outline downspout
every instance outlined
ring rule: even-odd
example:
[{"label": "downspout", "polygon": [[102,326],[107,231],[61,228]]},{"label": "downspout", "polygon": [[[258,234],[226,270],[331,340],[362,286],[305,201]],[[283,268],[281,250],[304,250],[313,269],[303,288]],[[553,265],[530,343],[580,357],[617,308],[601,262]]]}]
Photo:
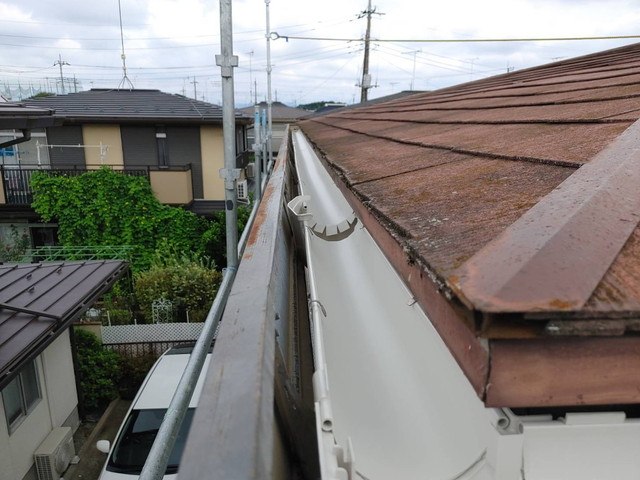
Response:
[{"label": "downspout", "polygon": [[21,131],[23,135],[23,137],[12,140],[6,142],[0,143],[0,149],[4,148],[29,141],[31,138],[31,130],[29,129],[21,129]]}]

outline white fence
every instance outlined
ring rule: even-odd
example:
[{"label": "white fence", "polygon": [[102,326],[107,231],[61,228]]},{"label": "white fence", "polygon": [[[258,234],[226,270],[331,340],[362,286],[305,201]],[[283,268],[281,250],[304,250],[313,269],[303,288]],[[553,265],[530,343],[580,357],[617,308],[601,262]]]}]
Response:
[{"label": "white fence", "polygon": [[102,344],[106,345],[132,343],[157,342],[172,342],[195,341],[201,333],[204,323],[164,323],[160,324],[119,325],[111,326],[101,326]]}]

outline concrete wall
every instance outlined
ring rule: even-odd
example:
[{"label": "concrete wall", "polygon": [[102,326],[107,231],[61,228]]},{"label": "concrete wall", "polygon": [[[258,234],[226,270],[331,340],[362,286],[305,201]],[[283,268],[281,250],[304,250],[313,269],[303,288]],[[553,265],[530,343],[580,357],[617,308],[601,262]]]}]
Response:
[{"label": "concrete wall", "polygon": [[221,127],[213,126],[203,126],[200,128],[203,187],[203,199],[208,200],[221,200],[225,198],[224,183],[219,174],[219,170],[224,167],[223,131]]},{"label": "concrete wall", "polygon": [[[77,412],[77,400],[69,337],[68,333],[64,333],[50,345],[36,361],[42,397],[33,410],[9,436],[4,407],[0,416],[0,480],[17,480],[32,475],[32,467],[34,463],[33,453],[54,427],[66,425],[74,430],[78,427]],[[69,426],[69,422],[77,424]]]},{"label": "concrete wall", "polygon": [[[120,129],[119,125],[83,125],[82,129],[83,133],[84,145],[99,146],[102,142],[102,145],[108,146],[104,163],[111,165],[124,165],[123,153]],[[100,148],[92,147],[85,147],[84,152],[87,166],[98,166],[101,164],[100,155]]]}]

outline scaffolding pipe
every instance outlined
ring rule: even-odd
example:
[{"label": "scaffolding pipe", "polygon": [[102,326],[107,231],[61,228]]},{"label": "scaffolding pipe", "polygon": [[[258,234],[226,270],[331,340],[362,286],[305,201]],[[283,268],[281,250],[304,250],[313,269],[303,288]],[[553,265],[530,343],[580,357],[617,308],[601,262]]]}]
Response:
[{"label": "scaffolding pipe", "polygon": [[254,153],[254,166],[255,192],[255,198],[257,199],[261,198],[262,194],[261,176],[262,172],[262,166],[261,155],[262,151],[261,140],[261,129],[259,108],[256,104],[254,114],[254,142],[252,146]]},{"label": "scaffolding pipe", "polygon": [[268,154],[268,169],[267,174],[273,166],[272,130],[272,97],[271,92],[272,88],[271,83],[271,74],[272,70],[271,59],[271,50],[270,43],[271,39],[270,24],[270,13],[269,8],[270,0],[265,0],[266,8],[266,28],[267,50],[267,137],[266,135]]},{"label": "scaffolding pipe", "polygon": [[[195,345],[177,389],[157,434],[140,476],[139,480],[162,480],[171,453],[202,369],[210,346],[215,337],[216,332],[236,275],[236,270],[227,270],[224,274],[223,280],[205,321],[202,332]],[[253,208],[238,244],[237,255],[241,258],[247,243],[248,235],[255,221],[260,204],[259,200],[254,202]]]},{"label": "scaffolding pipe", "polygon": [[221,67],[223,111],[223,125],[224,159],[225,168],[220,170],[220,176],[224,179],[225,191],[227,269],[236,269],[238,261],[237,254],[238,235],[237,230],[237,196],[236,189],[237,181],[240,175],[240,170],[236,168],[235,127],[235,113],[233,75],[233,68],[238,66],[238,57],[233,55],[232,14],[231,0],[220,0],[220,22],[221,54],[216,56],[216,64]]},{"label": "scaffolding pipe", "polygon": [[[237,270],[238,258],[236,192],[236,182],[240,172],[235,167],[235,118],[233,94],[233,67],[237,65],[237,57],[232,55],[232,27],[231,0],[220,0],[221,55],[216,55],[216,63],[220,66],[223,86],[223,128],[225,168],[220,171],[221,177],[225,180],[227,235],[227,268],[224,273],[223,280],[215,299],[205,321],[202,332],[195,345],[184,372],[157,434],[139,478],[141,480],[159,480],[163,478],[172,451],[205,360],[228,298]],[[248,222],[246,229],[252,227]]]},{"label": "scaffolding pipe", "polygon": [[215,299],[205,321],[202,332],[197,341],[189,358],[187,365],[164,417],[139,477],[140,480],[160,480],[164,477],[168,462],[187,410],[205,360],[234,281],[236,270],[227,270]]}]

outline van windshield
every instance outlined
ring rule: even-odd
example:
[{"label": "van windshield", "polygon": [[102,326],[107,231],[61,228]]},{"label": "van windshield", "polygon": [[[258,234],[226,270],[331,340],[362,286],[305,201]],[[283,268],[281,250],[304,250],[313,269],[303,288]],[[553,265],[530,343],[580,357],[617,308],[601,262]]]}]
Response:
[{"label": "van windshield", "polygon": [[[114,449],[107,465],[107,470],[120,473],[140,474],[167,409],[149,409],[147,410],[132,410],[119,437],[116,441]],[[195,410],[190,407],[187,411],[169,460],[165,474],[172,474],[177,472],[179,463],[186,441]]]}]

